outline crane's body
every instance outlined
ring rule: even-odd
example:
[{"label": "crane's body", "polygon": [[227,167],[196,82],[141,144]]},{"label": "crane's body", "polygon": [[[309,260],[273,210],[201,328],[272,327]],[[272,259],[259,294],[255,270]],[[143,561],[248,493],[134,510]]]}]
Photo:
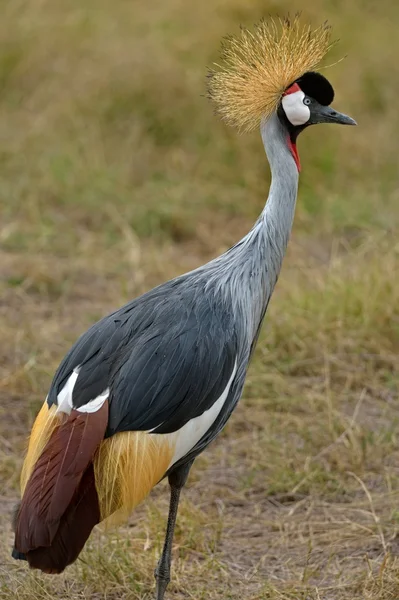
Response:
[{"label": "crane's body", "polygon": [[[216,437],[227,421],[241,396],[249,363],[267,307],[279,274],[293,222],[298,185],[299,164],[295,144],[295,119],[302,119],[303,107],[294,108],[299,88],[292,86],[290,101],[261,122],[262,137],[271,168],[272,180],[268,201],[255,225],[245,237],[221,256],[199,268],[165,283],[137,298],[92,326],[75,344],[60,365],[33,429],[22,475],[22,502],[16,517],[15,558],[27,558],[30,565],[46,572],[60,572],[77,557],[93,527],[100,521],[116,522],[126,517],[162,478],[168,476],[172,492],[165,548],[157,570],[157,598],[163,598],[169,576],[171,544],[180,490],[195,457]],[[349,118],[330,111],[341,118],[340,122],[352,122]],[[326,120],[327,109],[319,104]]]}]

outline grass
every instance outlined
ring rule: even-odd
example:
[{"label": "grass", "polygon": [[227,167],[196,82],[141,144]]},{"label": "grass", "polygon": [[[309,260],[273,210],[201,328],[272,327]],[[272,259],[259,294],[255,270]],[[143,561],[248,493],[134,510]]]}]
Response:
[{"label": "grass", "polygon": [[397,23],[399,15],[397,2],[316,0],[312,3],[223,0],[189,5],[181,0],[159,3],[46,0],[5,2],[0,25],[0,265],[0,331],[0,599],[45,600],[50,598],[143,600],[152,597],[154,565],[162,546],[168,502],[167,487],[161,483],[124,528],[108,535],[95,531],[79,561],[58,578],[44,577],[11,560],[10,512],[18,496],[18,477],[28,432],[59,361],[78,335],[103,314],[161,281],[192,268],[227,248],[251,227],[267,195],[268,173],[258,134],[240,137],[217,121],[203,96],[205,67],[215,60],[221,37],[270,13],[303,10],[304,18],[318,22],[330,19],[341,42],[332,53],[330,62],[349,56],[327,72],[336,89],[336,107],[359,120],[357,129],[325,127],[307,131],[299,142],[303,169],[293,237],[248,378],[244,398],[221,436],[196,462],[183,498],[174,547],[173,577],[168,597],[201,599],[298,600],[396,600],[399,596],[398,515],[399,485],[398,411],[399,367],[399,229],[397,149],[399,126],[396,109],[399,84]]}]

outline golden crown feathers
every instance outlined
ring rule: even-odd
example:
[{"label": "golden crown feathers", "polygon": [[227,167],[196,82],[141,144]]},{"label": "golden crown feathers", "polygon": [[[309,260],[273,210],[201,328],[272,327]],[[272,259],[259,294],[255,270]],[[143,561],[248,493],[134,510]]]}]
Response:
[{"label": "golden crown feathers", "polygon": [[221,56],[224,64],[215,66],[209,73],[208,82],[208,95],[224,121],[244,131],[250,131],[259,125],[262,118],[269,118],[276,109],[286,89],[306,72],[315,69],[325,55],[334,44],[331,40],[331,27],[326,23],[314,29],[307,25],[302,25],[298,14],[293,18],[263,20],[255,26],[253,31],[241,29],[240,35],[227,37],[222,44]]}]

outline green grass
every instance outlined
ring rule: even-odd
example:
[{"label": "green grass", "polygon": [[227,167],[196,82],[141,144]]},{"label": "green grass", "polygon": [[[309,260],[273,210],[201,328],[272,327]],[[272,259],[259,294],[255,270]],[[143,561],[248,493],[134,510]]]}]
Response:
[{"label": "green grass", "polygon": [[399,256],[399,193],[397,100],[399,87],[397,26],[399,10],[397,2],[317,0],[306,6],[298,0],[268,3],[227,0],[195,4],[174,0],[161,3],[47,0],[5,2],[0,25],[0,320],[0,600],[152,598],[153,570],[162,545],[168,502],[166,485],[160,484],[124,527],[108,535],[95,531],[79,561],[58,578],[34,574],[8,556],[12,541],[10,514],[18,495],[18,480],[27,434],[61,358],[79,334],[105,313],[161,281],[195,267],[229,247],[252,226],[267,196],[269,175],[259,135],[239,136],[217,120],[204,95],[206,66],[217,60],[220,38],[269,14],[303,11],[303,18],[319,23],[329,18],[340,41],[326,63],[348,57],[325,72],[336,88],[335,106],[358,120],[358,128],[319,127],[302,134],[299,144],[303,169],[293,237],[247,381],[244,398],[221,436],[196,462],[183,498],[174,547],[173,577],[168,597],[217,600],[396,600],[399,596],[398,526]]}]

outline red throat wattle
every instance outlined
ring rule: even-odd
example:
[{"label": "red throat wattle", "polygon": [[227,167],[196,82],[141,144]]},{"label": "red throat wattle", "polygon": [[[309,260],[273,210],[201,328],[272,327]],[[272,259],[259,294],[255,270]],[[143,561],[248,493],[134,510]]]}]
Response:
[{"label": "red throat wattle", "polygon": [[300,160],[297,148],[296,143],[292,141],[290,136],[288,136],[288,146],[291,152],[296,164],[299,173],[301,171],[301,167]]}]

